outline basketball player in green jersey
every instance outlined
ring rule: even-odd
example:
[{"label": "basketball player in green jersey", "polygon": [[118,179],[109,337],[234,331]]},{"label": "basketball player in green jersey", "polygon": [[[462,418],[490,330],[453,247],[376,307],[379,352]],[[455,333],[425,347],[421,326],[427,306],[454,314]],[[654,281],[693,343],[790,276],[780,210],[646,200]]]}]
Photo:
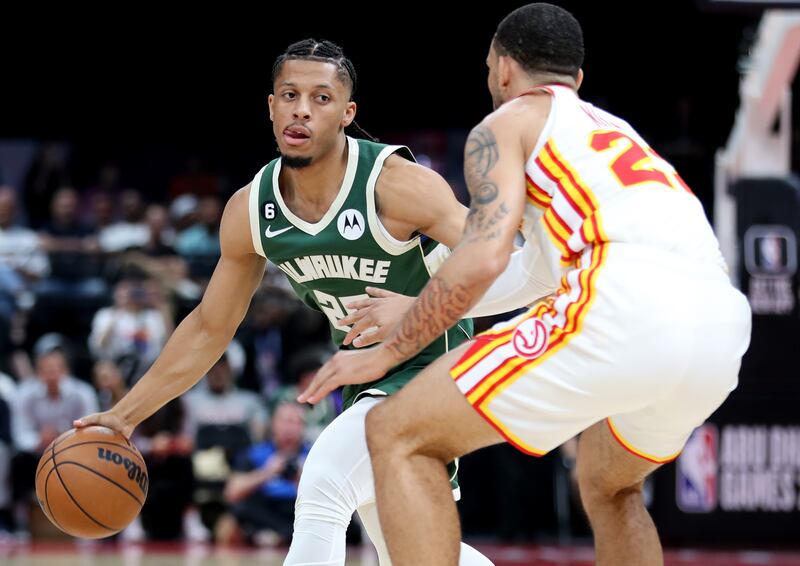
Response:
[{"label": "basketball player in green jersey", "polygon": [[[356,70],[333,43],[307,40],[291,45],[273,65],[273,93],[269,98],[269,112],[281,157],[266,166],[227,202],[221,226],[221,257],[200,305],[180,324],[149,371],[112,410],[75,421],[76,426],[105,425],[129,436],[136,425],[196,383],[222,354],[245,315],[252,296],[262,279],[267,257],[285,273],[302,301],[328,315],[333,340],[340,345],[349,328],[339,322],[349,311],[347,304],[365,296],[366,286],[415,296],[424,286],[446,250],[460,239],[468,211],[456,201],[447,183],[435,172],[415,164],[408,149],[347,137],[343,129],[353,123],[356,110],[352,97],[356,84]],[[377,518],[372,473],[365,438],[366,411],[409,381],[427,364],[470,337],[471,323],[462,320],[416,357],[389,371],[381,381],[344,390],[347,409],[319,436],[305,464],[299,486],[293,540],[285,564],[344,565],[345,531],[353,512],[357,510],[384,566],[390,563]],[[518,305],[503,303],[503,296],[526,296],[516,282],[529,280],[512,260],[507,273],[508,290],[496,284],[480,304],[489,305],[477,315],[504,312]],[[460,565],[483,565],[491,563],[474,549],[462,544]],[[530,289],[529,302],[548,292]],[[431,238],[423,244],[420,233]]]}]

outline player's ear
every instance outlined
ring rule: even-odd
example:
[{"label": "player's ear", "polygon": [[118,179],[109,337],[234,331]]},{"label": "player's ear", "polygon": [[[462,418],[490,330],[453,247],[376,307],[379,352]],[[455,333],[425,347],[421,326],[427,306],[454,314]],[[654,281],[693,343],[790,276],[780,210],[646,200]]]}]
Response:
[{"label": "player's ear", "polygon": [[498,81],[497,86],[504,92],[509,86],[512,80],[513,67],[515,62],[510,56],[504,55],[499,55],[497,63],[497,75]]},{"label": "player's ear", "polygon": [[576,88],[579,89],[583,81],[584,75],[582,69],[579,69],[577,74],[576,81]]},{"label": "player's ear", "polygon": [[349,101],[346,106],[342,122],[343,127],[347,127],[352,123],[355,118],[357,107],[356,103],[352,101]]},{"label": "player's ear", "polygon": [[270,94],[268,97],[268,101],[269,117],[270,121],[274,121],[273,110],[274,95]]}]

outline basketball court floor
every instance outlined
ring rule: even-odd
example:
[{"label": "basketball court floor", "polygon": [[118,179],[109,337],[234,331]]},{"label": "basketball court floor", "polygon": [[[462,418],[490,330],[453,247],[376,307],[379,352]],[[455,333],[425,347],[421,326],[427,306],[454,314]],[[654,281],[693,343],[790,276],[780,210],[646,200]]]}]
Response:
[{"label": "basketball court floor", "polygon": [[[217,550],[207,546],[187,545],[133,545],[129,546],[79,545],[59,543],[0,547],[0,563],[4,566],[254,566],[281,566],[286,550]],[[497,566],[589,566],[593,564],[593,550],[587,546],[568,547],[546,546],[508,546],[475,544],[478,548],[494,561]],[[759,550],[717,551],[690,549],[671,549],[666,552],[666,566],[800,566],[800,551],[772,552]],[[371,553],[354,547],[348,553],[347,566],[377,566],[377,561]]]}]

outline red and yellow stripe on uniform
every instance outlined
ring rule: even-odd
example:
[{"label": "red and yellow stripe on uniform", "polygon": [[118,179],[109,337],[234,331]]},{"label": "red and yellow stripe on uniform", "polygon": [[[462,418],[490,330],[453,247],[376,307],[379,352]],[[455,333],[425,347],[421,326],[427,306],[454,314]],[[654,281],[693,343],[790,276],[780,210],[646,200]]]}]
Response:
[{"label": "red and yellow stripe on uniform", "polygon": [[680,455],[680,451],[670,456],[664,457],[658,457],[642,451],[634,447],[624,439],[610,418],[605,419],[612,435],[619,443],[619,444],[629,452],[648,461],[658,464],[668,463],[674,460]]},{"label": "red and yellow stripe on uniform", "polygon": [[[488,410],[489,403],[510,385],[537,365],[542,363],[566,345],[572,337],[579,333],[596,294],[595,289],[596,279],[608,253],[608,243],[597,243],[585,254],[590,254],[588,265],[570,272],[563,280],[557,299],[550,299],[534,307],[522,317],[515,320],[513,325],[496,329],[477,336],[472,345],[450,370],[451,375],[470,403],[490,424],[514,446],[531,455],[542,455],[544,452],[528,445],[519,438]],[[512,342],[516,329],[527,320],[535,316],[548,327],[549,333],[546,346],[540,355],[534,359],[518,356]],[[565,301],[564,295],[572,298]]]},{"label": "red and yellow stripe on uniform", "polygon": [[526,194],[528,202],[542,209],[546,209],[550,206],[552,198],[550,194],[540,186],[534,182],[534,181],[526,172]]},{"label": "red and yellow stripe on uniform", "polygon": [[[541,220],[547,234],[561,254],[561,261],[564,266],[573,264],[578,254],[588,245],[598,242],[605,242],[609,240],[602,230],[598,217],[599,205],[591,190],[583,181],[577,172],[560,153],[551,138],[545,145],[534,161],[547,178],[556,186],[557,192],[549,201]],[[532,200],[532,192],[539,196],[538,192],[530,188],[534,184],[531,180],[528,184],[528,200]]]}]

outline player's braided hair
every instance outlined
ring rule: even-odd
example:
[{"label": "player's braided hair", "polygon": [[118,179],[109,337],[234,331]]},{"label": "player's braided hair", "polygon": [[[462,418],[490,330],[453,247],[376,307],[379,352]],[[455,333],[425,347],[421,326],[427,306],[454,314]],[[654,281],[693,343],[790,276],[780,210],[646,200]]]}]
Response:
[{"label": "player's braided hair", "polygon": [[[344,54],[342,48],[332,42],[325,40],[319,41],[310,38],[291,44],[285,52],[277,57],[273,65],[272,74],[273,85],[286,60],[305,60],[332,63],[337,67],[338,77],[344,84],[350,87],[350,98],[352,102],[357,86],[357,75],[353,64]],[[378,140],[362,129],[354,119],[349,127],[359,136],[374,141]]]}]

